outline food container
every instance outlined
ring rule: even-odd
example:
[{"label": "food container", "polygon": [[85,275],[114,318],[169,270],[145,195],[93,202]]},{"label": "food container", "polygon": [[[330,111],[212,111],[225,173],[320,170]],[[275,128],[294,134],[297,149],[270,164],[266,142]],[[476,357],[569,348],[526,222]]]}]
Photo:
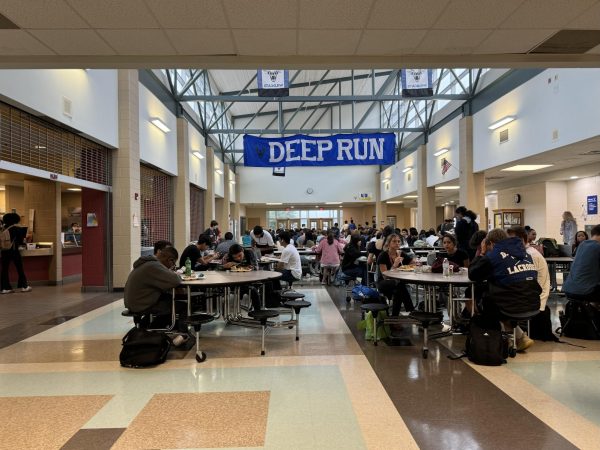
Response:
[{"label": "food container", "polygon": [[26,249],[29,250],[35,250],[36,248],[36,244],[34,243],[27,243],[26,245]]}]

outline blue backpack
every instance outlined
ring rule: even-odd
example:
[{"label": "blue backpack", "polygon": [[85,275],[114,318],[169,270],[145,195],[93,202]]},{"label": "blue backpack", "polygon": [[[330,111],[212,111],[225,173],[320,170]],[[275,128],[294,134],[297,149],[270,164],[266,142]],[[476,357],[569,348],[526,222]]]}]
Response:
[{"label": "blue backpack", "polygon": [[368,300],[375,300],[375,301],[379,300],[379,293],[374,289],[361,285],[356,285],[352,290],[352,298],[355,300],[363,302],[363,303]]}]

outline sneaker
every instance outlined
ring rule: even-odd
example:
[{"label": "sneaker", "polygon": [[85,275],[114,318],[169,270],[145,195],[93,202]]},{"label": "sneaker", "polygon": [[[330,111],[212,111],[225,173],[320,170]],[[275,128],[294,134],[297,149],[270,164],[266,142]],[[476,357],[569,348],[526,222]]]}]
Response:
[{"label": "sneaker", "polygon": [[534,344],[534,340],[530,339],[528,336],[524,335],[522,338],[517,340],[517,351],[520,352],[525,350],[532,346]]},{"label": "sneaker", "polygon": [[32,290],[31,286],[28,286],[23,288],[22,287],[21,292],[28,292],[32,291]]},{"label": "sneaker", "polygon": [[8,289],[10,290],[4,290],[0,291],[1,294],[9,294],[14,292],[15,291]]},{"label": "sneaker", "polygon": [[188,341],[189,337],[188,336],[178,335],[172,339],[172,344],[176,347],[178,347],[184,344]]}]

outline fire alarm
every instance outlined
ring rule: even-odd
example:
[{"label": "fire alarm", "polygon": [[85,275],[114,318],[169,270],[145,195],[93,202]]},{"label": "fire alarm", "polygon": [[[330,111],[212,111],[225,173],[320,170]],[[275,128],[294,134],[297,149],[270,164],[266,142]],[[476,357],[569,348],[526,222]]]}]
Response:
[{"label": "fire alarm", "polygon": [[139,196],[139,195],[138,193],[134,193],[134,200],[138,200]]}]

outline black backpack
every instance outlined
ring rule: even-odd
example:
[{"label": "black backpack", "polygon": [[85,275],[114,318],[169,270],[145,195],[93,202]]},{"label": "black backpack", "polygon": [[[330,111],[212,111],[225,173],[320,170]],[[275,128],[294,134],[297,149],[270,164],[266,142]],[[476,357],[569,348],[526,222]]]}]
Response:
[{"label": "black backpack", "polygon": [[569,300],[565,306],[564,314],[559,313],[559,317],[561,325],[560,331],[563,336],[579,339],[594,340],[600,340],[600,312],[591,306],[589,302]]},{"label": "black backpack", "polygon": [[469,360],[477,365],[498,366],[506,362],[508,355],[508,337],[502,333],[500,323],[495,321],[484,320],[482,316],[475,316],[470,323],[469,335],[467,336],[465,353]]},{"label": "black backpack", "polygon": [[556,257],[560,256],[560,251],[555,239],[549,238],[543,238],[539,240],[543,248],[543,257]]},{"label": "black backpack", "polygon": [[122,342],[123,347],[120,353],[120,363],[122,367],[138,368],[142,367],[153,366],[164,363],[171,346],[171,341],[164,332],[154,332],[134,327],[123,337]]},{"label": "black backpack", "polygon": [[559,342],[558,337],[553,333],[552,328],[551,313],[549,308],[547,305],[544,311],[540,311],[540,313],[530,319],[529,326],[529,337],[536,340]]}]

